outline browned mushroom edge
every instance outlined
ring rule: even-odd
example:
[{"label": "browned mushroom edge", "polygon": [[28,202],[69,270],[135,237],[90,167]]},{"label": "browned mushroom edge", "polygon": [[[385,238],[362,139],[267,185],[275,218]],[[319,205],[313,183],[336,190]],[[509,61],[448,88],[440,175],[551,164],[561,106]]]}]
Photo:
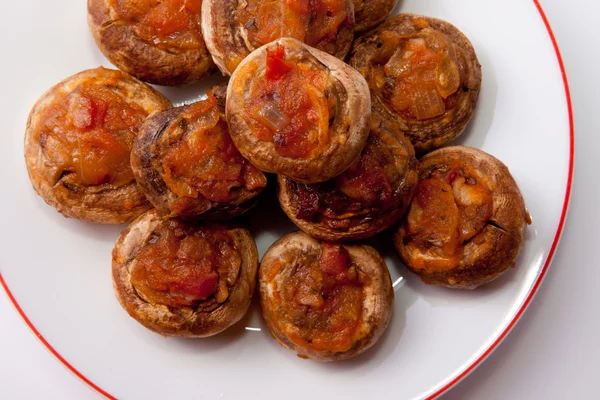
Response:
[{"label": "browned mushroom edge", "polygon": [[355,32],[359,33],[368,31],[376,27],[388,17],[398,3],[398,0],[354,0],[355,18],[356,23],[355,26]]},{"label": "browned mushroom edge", "polygon": [[[187,1],[186,6],[191,4],[192,9],[180,9],[174,12],[187,15],[190,20],[189,26],[182,30],[177,30],[165,36],[154,37],[145,31],[150,30],[144,23],[145,13],[153,7],[164,7],[160,4],[152,5],[147,1],[137,5],[135,1],[87,0],[88,25],[98,47],[109,60],[120,69],[147,82],[160,85],[179,85],[193,83],[210,74],[215,68],[201,33],[201,0]],[[131,8],[128,12],[125,8],[128,4]],[[119,6],[124,8],[119,14]]]}]

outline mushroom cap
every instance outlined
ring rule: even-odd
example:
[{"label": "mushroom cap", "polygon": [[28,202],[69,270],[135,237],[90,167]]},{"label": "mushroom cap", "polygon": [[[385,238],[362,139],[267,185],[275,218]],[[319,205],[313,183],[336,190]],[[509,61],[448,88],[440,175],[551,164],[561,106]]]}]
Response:
[{"label": "mushroom cap", "polygon": [[[307,183],[323,182],[340,174],[358,158],[366,143],[370,127],[371,105],[368,87],[363,77],[348,65],[332,56],[294,39],[282,38],[268,44],[256,50],[243,60],[230,79],[227,92],[226,113],[232,137],[236,146],[244,157],[248,159],[261,170],[284,175],[298,182]],[[280,46],[285,48],[286,58],[293,57],[307,61],[327,72],[333,85],[342,93],[334,120],[333,125],[329,127],[329,144],[323,151],[310,157],[297,159],[283,156],[277,152],[273,143],[259,140],[253,133],[247,119],[246,101],[250,97],[249,86],[256,77],[256,71],[265,71],[267,52]]]},{"label": "mushroom cap", "polygon": [[113,285],[118,301],[131,317],[150,330],[165,336],[196,337],[207,337],[220,333],[240,320],[248,310],[255,287],[258,264],[258,255],[255,243],[250,233],[244,228],[232,226],[228,227],[228,233],[232,236],[235,247],[241,257],[240,273],[234,286],[230,288],[229,297],[215,309],[205,310],[201,308],[184,307],[176,308],[147,302],[138,295],[131,281],[130,267],[138,250],[143,247],[154,230],[163,220],[154,209],[138,218],[122,232],[114,247],[112,258],[112,271]]},{"label": "mushroom cap", "polygon": [[287,333],[293,326],[292,322],[280,320],[275,313],[282,309],[273,303],[273,292],[281,287],[284,283],[282,278],[294,267],[293,263],[287,264],[278,272],[274,273],[276,266],[281,258],[289,257],[295,260],[309,252],[320,252],[321,242],[300,231],[285,235],[269,248],[262,259],[259,272],[259,288],[262,312],[268,326],[275,338],[285,347],[295,352],[300,356],[324,362],[341,360],[354,357],[363,352],[375,344],[387,327],[391,317],[394,294],[389,272],[384,261],[377,251],[368,245],[343,245],[349,254],[351,262],[358,267],[359,273],[368,276],[368,282],[363,285],[363,306],[360,323],[352,346],[349,350],[342,352],[333,352],[301,346],[292,341]]}]

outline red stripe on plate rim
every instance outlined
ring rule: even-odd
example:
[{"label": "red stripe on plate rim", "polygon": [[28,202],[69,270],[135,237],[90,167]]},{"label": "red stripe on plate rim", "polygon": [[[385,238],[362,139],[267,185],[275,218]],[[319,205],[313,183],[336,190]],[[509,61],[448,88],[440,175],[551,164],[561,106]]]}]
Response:
[{"label": "red stripe on plate rim", "polygon": [[[569,170],[564,203],[560,220],[551,248],[545,263],[530,292],[522,305],[511,321],[494,342],[471,364],[446,384],[428,397],[428,400],[437,398],[445,393],[463,379],[482,363],[498,346],[513,328],[525,311],[538,290],[545,276],[557,248],[565,222],[568,209],[572,185],[574,160],[574,122],[570,90],[563,60],[556,39],[543,9],[538,0],[533,1],[545,25],[555,50],[558,62],[561,70],[567,102],[570,130],[570,137]],[[115,400],[117,399],[90,380],[60,355],[35,327],[20,306],[0,273],[0,283],[6,292],[11,302],[27,325],[47,349],[69,370],[91,388],[108,399]]]},{"label": "red stripe on plate rim", "polygon": [[42,343],[51,353],[54,356],[66,367],[74,374],[93,389],[108,399],[115,400],[117,399],[98,386],[80,372],[74,367],[56,351],[37,329],[29,319],[20,306],[14,297],[1,274],[0,275],[0,283],[6,292],[10,300],[24,321]]},{"label": "red stripe on plate rim", "polygon": [[511,331],[519,320],[531,302],[538,290],[545,276],[558,246],[565,222],[568,210],[572,186],[574,162],[574,120],[572,106],[571,95],[565,68],[561,53],[557,42],[549,22],[539,0],[533,0],[546,28],[549,35],[555,51],[562,75],[568,111],[569,121],[569,167],[567,183],[563,208],[557,230],[551,247],[543,267],[526,299],[510,322],[492,344],[472,363],[442,387],[427,397],[427,400],[432,400],[444,394],[472,372],[476,368],[492,353]]}]

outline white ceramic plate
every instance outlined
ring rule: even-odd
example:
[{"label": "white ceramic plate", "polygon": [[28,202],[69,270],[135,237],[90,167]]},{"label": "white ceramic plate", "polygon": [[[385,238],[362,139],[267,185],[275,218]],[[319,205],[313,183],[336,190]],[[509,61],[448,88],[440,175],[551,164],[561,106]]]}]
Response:
[{"label": "white ceramic plate", "polygon": [[[483,149],[506,162],[518,182],[534,221],[516,268],[493,283],[472,293],[425,286],[399,263],[383,236],[374,241],[385,252],[396,290],[393,320],[385,335],[373,349],[353,360],[328,365],[300,359],[270,338],[255,305],[246,318],[223,334],[204,340],[166,339],[143,328],[120,308],[112,291],[110,271],[112,245],[122,227],[93,225],[63,218],[32,192],[23,160],[23,131],[30,107],[47,88],[73,73],[103,64],[110,65],[97,50],[87,28],[84,0],[54,2],[34,0],[4,3],[0,37],[4,38],[4,61],[0,66],[4,82],[0,100],[3,128],[0,164],[2,218],[0,264],[1,280],[21,314],[46,345],[73,372],[105,396],[123,398],[239,398],[246,397],[302,399],[327,396],[332,399],[392,396],[397,399],[429,397],[441,394],[481,362],[510,330],[539,286],[559,238],[568,200],[572,163],[572,130],[568,90],[543,14],[536,1],[424,0],[402,1],[396,10],[438,17],[453,23],[472,40],[483,68],[483,85],[476,115],[460,142]],[[295,229],[273,202],[273,193],[249,217],[261,255],[278,236]],[[176,103],[199,98],[210,85],[206,83],[185,88],[164,90]]]}]

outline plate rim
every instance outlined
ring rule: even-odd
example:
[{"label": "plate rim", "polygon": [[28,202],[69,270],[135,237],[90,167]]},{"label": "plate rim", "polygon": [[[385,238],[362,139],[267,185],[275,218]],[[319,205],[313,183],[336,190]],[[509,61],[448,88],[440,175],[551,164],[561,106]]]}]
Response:
[{"label": "plate rim", "polygon": [[[493,351],[499,346],[520,320],[538,291],[545,277],[560,242],[567,216],[571,197],[574,165],[575,141],[574,118],[571,94],[565,67],[559,46],[548,19],[539,0],[532,0],[543,22],[552,43],[561,72],[564,87],[569,124],[569,160],[565,196],[560,218],[554,238],[545,262],[526,298],[508,324],[494,340],[479,356],[460,372],[451,375],[448,381],[425,398],[429,400],[435,399],[446,393],[464,379],[486,360]],[[110,400],[118,400],[88,378],[70,363],[48,342],[31,321],[20,306],[0,272],[0,284],[14,307],[28,327],[52,355],[72,373],[84,383],[99,394]]]}]

